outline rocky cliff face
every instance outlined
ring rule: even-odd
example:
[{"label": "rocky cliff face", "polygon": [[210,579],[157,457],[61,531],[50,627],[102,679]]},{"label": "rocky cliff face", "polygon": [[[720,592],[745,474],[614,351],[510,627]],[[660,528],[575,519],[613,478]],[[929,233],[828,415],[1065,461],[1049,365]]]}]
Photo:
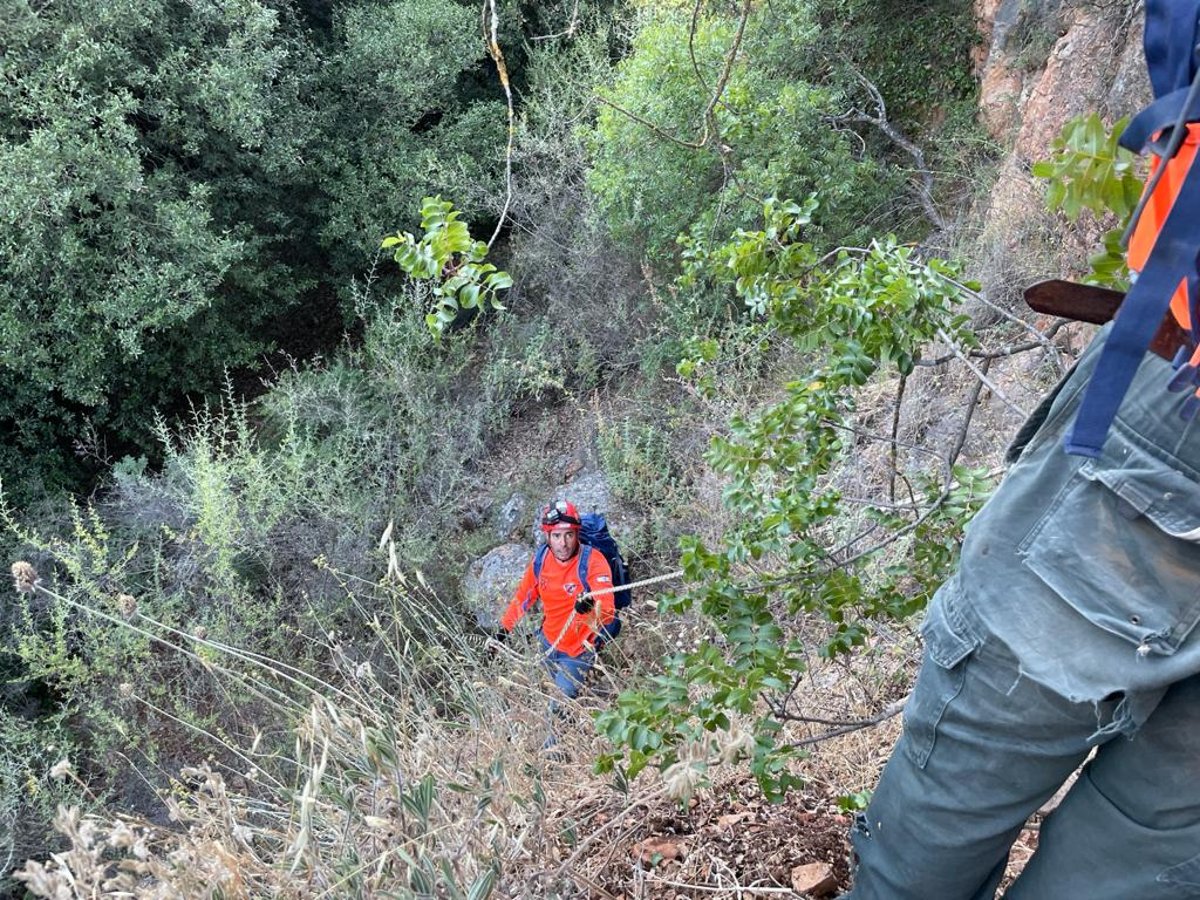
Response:
[{"label": "rocky cliff face", "polygon": [[980,118],[994,138],[1012,144],[1017,155],[1036,157],[1070,117],[1095,110],[1111,121],[1137,109],[1149,99],[1149,85],[1142,56],[1142,4],[1079,2],[1056,0],[977,0],[976,9],[984,39],[977,62],[981,83]]},{"label": "rocky cliff face", "polygon": [[[1142,51],[1143,3],[1111,0],[976,0],[976,11],[983,38],[976,63],[981,89],[979,115],[981,123],[1000,145],[1009,148],[990,198],[985,228],[1009,235],[1007,250],[1015,252],[1020,230],[1012,223],[1034,221],[1039,217],[1042,189],[1028,175],[1029,164],[1047,155],[1050,144],[1070,118],[1096,110],[1109,123],[1135,112],[1151,98]],[[1078,267],[1094,247],[1099,232],[1085,228],[1081,233],[1067,236],[1045,262],[1067,269]]]}]

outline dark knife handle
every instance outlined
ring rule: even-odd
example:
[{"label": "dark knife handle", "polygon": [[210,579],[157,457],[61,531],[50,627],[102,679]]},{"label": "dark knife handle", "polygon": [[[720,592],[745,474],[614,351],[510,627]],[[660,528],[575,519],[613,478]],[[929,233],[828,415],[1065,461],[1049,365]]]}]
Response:
[{"label": "dark knife handle", "polygon": [[1024,297],[1028,306],[1037,312],[1094,324],[1104,324],[1112,319],[1125,296],[1123,292],[1097,286],[1077,283],[1061,280],[1047,280],[1036,283],[1025,290]]}]

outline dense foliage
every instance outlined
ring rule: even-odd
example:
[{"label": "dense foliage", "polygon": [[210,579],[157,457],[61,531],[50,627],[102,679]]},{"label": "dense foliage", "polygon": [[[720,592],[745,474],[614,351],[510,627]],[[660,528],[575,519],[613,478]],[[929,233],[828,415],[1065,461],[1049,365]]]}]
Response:
[{"label": "dense foliage", "polygon": [[[595,409],[595,448],[615,495],[642,518],[626,542],[640,562],[675,567],[678,537],[693,529],[701,478],[724,486],[725,534],[682,539],[689,589],[661,605],[666,626],[704,622],[715,639],[668,657],[599,719],[613,747],[601,766],[627,775],[686,764],[692,748],[721,733],[732,756],[747,751],[759,783],[773,798],[795,782],[781,732],[806,651],[797,621],[815,613],[828,625],[820,651],[832,655],[861,645],[876,619],[899,619],[920,608],[955,554],[958,530],[986,489],[985,480],[952,460],[897,460],[893,433],[891,501],[856,511],[843,499],[838,473],[859,450],[853,433],[862,389],[898,378],[902,389],[929,340],[970,350],[975,341],[957,305],[970,288],[958,268],[912,248],[938,230],[944,193],[929,192],[914,135],[938,121],[944,148],[970,130],[955,114],[970,98],[965,51],[973,36],[961,4],[892,5],[856,1],[487,4],[500,44],[488,48],[477,7],[449,0],[20,3],[8,24],[0,93],[0,426],[16,436],[0,450],[7,540],[37,565],[42,581],[5,610],[2,665],[13,686],[0,716],[0,817],[21,826],[36,853],[62,796],[141,809],[202,741],[217,767],[245,768],[264,781],[245,789],[311,835],[312,797],[343,836],[330,866],[340,879],[364,875],[363,788],[382,772],[397,782],[388,802],[415,815],[411,838],[438,853],[388,861],[414,888],[486,896],[498,870],[481,859],[453,874],[454,856],[429,824],[454,805],[433,800],[433,780],[405,772],[394,757],[402,744],[421,758],[422,728],[437,726],[441,741],[468,725],[511,718],[480,705],[497,702],[472,612],[454,601],[467,562],[495,539],[481,524],[526,487],[541,498],[572,449],[537,417],[544,408]],[[262,885],[315,852],[280,824],[253,868]],[[482,483],[492,453],[508,439],[537,471],[534,486]],[[270,347],[323,354],[288,367],[252,403],[239,394]],[[501,776],[480,763],[467,790],[482,790],[470,840],[488,854],[479,824]],[[75,759],[91,795],[50,779],[49,743]],[[25,503],[44,483],[96,488],[88,499]],[[495,63],[501,46],[514,90],[514,131]],[[76,444],[101,463],[87,482],[69,448]],[[616,388],[615,419],[604,419],[598,388]],[[338,787],[319,785],[332,746]],[[291,758],[292,726],[311,759]],[[751,723],[749,740],[733,739],[738,723]]]},{"label": "dense foliage", "polygon": [[[965,287],[954,268],[936,259],[923,264],[892,241],[879,241],[859,252],[841,251],[825,265],[805,237],[818,205],[812,197],[806,204],[767,202],[763,230],[739,233],[727,243],[689,258],[685,280],[704,271],[733,283],[740,298],[807,354],[804,376],[786,385],[783,399],[731,424],[731,435],[713,439],[707,455],[709,464],[728,479],[722,500],[734,519],[715,548],[691,537],[683,541],[683,569],[698,586],[663,605],[674,613],[696,608],[717,633],[717,639],[667,660],[667,669],[648,689],[623,693],[615,709],[600,716],[600,729],[627,751],[629,769],[635,773],[652,760],[665,767],[680,763],[680,754],[712,732],[730,730],[735,715],[752,719],[752,769],[767,795],[776,798],[799,781],[788,768],[791,751],[777,740],[812,649],[783,626],[799,613],[816,613],[833,624],[821,654],[844,653],[865,641],[874,619],[902,619],[922,608],[955,559],[958,530],[989,489],[983,474],[955,466],[953,457],[918,468],[906,502],[888,503],[882,492],[858,524],[831,475],[864,436],[851,424],[858,390],[877,374],[909,375],[927,343],[937,340],[968,348],[976,342],[957,306]],[[705,371],[720,353],[718,345],[700,346],[698,356],[681,361],[680,370],[711,391]],[[602,767],[612,767],[623,753],[602,759]],[[905,548],[902,565],[895,555],[897,541]],[[862,529],[858,535],[845,535],[847,526]]]},{"label": "dense foliage", "polygon": [[422,195],[470,182],[478,199],[494,189],[505,110],[462,79],[487,57],[473,11],[453,2],[333,4],[327,20],[306,19],[287,2],[16,4],[5,17],[4,90],[0,95],[0,246],[0,427],[17,438],[2,451],[0,474],[11,490],[45,475],[62,483],[75,475],[67,448],[90,433],[100,452],[152,448],[150,409],[178,412],[187,397],[219,389],[224,372],[253,364],[274,342],[305,351],[340,337],[345,314],[335,299],[366,268],[381,236],[411,219]]},{"label": "dense foliage", "polygon": [[837,89],[806,81],[797,71],[796,60],[814,52],[822,34],[813,23],[810,4],[790,2],[753,9],[745,22],[727,12],[706,12],[693,18],[689,9],[669,6],[648,8],[639,18],[630,56],[619,65],[613,87],[605,92],[593,139],[593,166],[588,178],[611,229],[619,238],[644,247],[651,257],[667,256],[680,233],[713,234],[756,219],[759,199],[779,193],[819,192],[834,212],[830,230],[848,240],[869,232],[871,211],[892,186],[873,159],[854,156],[854,144],[823,120],[837,109]]}]

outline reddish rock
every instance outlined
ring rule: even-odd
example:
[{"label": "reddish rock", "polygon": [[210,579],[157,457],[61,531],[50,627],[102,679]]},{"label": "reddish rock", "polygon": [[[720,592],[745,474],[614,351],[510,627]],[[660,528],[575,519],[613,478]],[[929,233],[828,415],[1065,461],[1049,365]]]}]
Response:
[{"label": "reddish rock", "polygon": [[801,894],[816,898],[826,896],[833,893],[837,888],[837,880],[831,867],[827,864],[818,862],[797,866],[791,870],[791,878],[793,890]]},{"label": "reddish rock", "polygon": [[633,846],[633,854],[640,864],[644,866],[652,866],[664,861],[683,860],[687,854],[682,841],[664,837],[650,837]]}]

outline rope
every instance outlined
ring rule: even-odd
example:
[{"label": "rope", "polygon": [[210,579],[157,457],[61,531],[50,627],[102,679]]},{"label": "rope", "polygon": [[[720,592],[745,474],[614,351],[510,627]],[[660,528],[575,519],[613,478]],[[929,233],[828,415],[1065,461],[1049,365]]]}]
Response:
[{"label": "rope", "polygon": [[678,578],[684,575],[683,569],[673,572],[637,581],[624,585],[594,590],[581,595],[581,597],[591,597],[630,590]]},{"label": "rope", "polygon": [[[626,591],[679,578],[685,573],[682,569],[677,571],[637,581],[624,585],[605,588],[586,592],[580,595],[580,599]],[[578,614],[573,608],[561,631],[554,641],[550,643],[546,656],[556,651],[559,643],[574,621]],[[594,635],[598,634],[600,629],[595,625],[598,620],[594,609],[589,615],[589,625]]]}]

